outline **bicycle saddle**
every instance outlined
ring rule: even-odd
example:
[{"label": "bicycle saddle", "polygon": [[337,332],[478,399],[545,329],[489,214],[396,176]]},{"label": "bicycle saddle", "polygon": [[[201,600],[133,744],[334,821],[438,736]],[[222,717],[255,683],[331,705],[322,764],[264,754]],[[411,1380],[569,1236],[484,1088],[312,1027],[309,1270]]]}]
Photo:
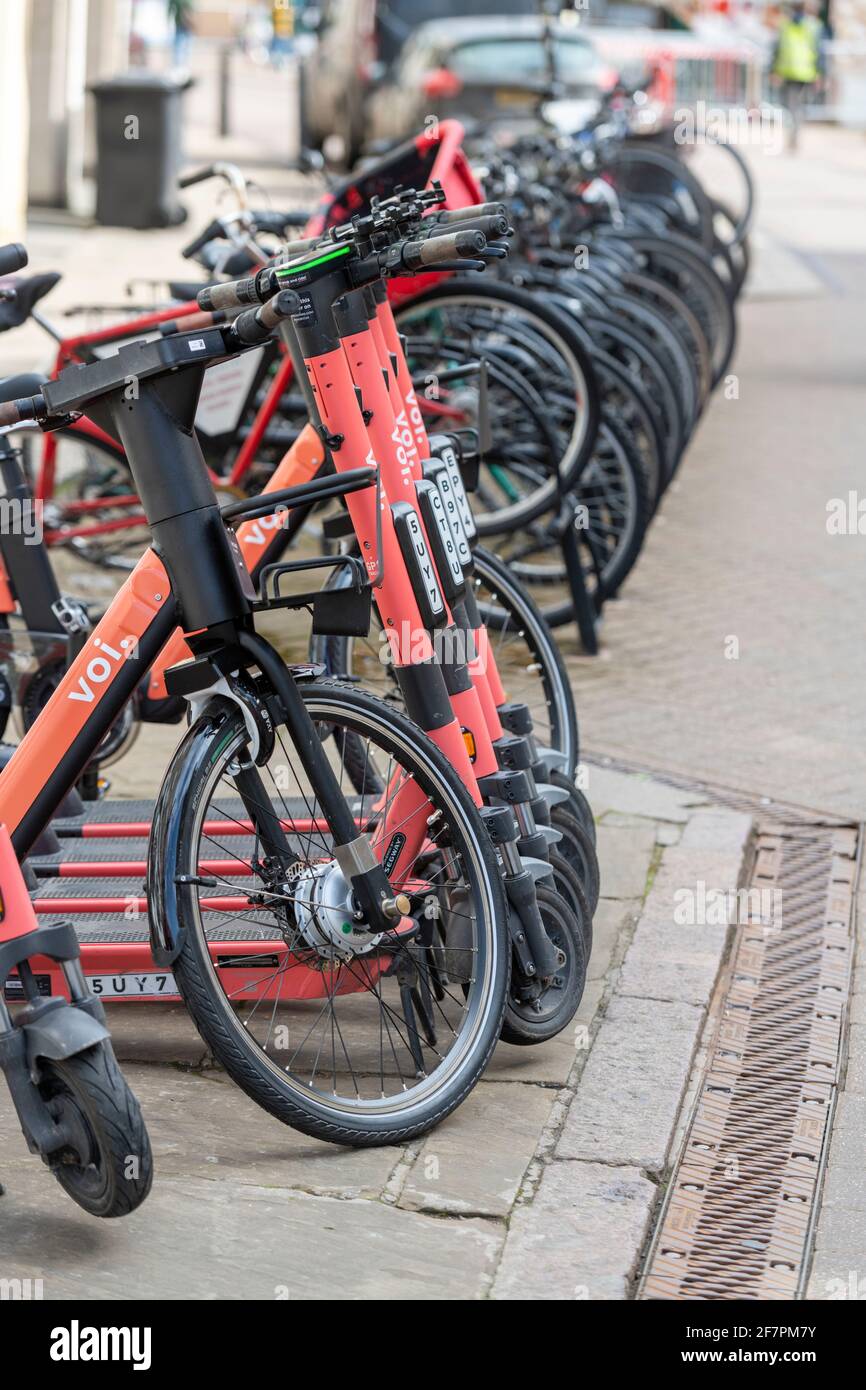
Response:
[{"label": "bicycle saddle", "polygon": [[29,317],[37,302],[50,292],[62,277],[58,272],[48,272],[32,276],[15,279],[10,286],[15,289],[15,298],[8,301],[0,301],[0,332],[22,325]]},{"label": "bicycle saddle", "polygon": [[0,402],[5,402],[32,396],[40,392],[42,387],[49,378],[44,373],[31,372],[0,379]]}]

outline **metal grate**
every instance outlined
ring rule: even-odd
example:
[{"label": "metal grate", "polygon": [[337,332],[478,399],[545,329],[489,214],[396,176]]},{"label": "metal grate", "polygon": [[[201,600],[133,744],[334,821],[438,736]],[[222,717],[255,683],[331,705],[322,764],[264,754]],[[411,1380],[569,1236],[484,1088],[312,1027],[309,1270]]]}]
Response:
[{"label": "metal grate", "polygon": [[646,1264],[638,1296],[645,1299],[792,1299],[804,1283],[813,1220],[838,1075],[843,1022],[851,968],[851,913],[857,865],[857,832],[854,828],[798,824],[761,830],[750,885],[771,895],[777,911],[770,921],[748,920],[738,925],[729,967],[720,981],[712,1011],[717,1019],[707,1067]]}]

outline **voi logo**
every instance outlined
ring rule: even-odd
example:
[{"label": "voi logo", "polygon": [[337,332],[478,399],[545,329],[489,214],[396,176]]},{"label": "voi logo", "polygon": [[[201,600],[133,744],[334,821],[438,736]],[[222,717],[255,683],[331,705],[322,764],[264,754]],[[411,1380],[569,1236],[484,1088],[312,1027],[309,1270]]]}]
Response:
[{"label": "voi logo", "polygon": [[138,643],[134,637],[128,636],[119,640],[120,650],[99,638],[93,638],[93,646],[98,649],[97,655],[93,656],[88,663],[85,672],[78,680],[78,689],[70,690],[67,699],[92,704],[96,698],[96,687],[103,685],[111,679],[122,661],[132,654]]}]

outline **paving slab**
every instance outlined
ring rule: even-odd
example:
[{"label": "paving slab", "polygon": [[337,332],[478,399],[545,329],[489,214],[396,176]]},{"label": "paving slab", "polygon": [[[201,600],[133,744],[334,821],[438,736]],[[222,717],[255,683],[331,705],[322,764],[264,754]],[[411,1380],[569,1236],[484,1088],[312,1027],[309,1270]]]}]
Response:
[{"label": "paving slab", "polygon": [[600,824],[597,833],[597,848],[600,870],[601,895],[606,898],[621,899],[642,898],[646,890],[647,878],[655,846],[655,830],[653,825],[619,826]]},{"label": "paving slab", "polygon": [[609,810],[654,820],[686,823],[695,807],[706,803],[707,798],[703,793],[670,786],[647,775],[622,772],[594,762],[587,764],[588,778],[587,792],[597,818],[604,817]]},{"label": "paving slab", "polygon": [[837,1253],[818,1250],[814,1259],[806,1288],[805,1299],[819,1301],[866,1300],[866,1263],[862,1256],[855,1260]]},{"label": "paving slab", "polygon": [[617,985],[617,994],[705,1005],[711,994],[724,956],[729,932],[729,927],[707,925],[685,926],[669,921],[660,921],[649,915],[642,917],[628,950]]},{"label": "paving slab", "polygon": [[[566,1083],[574,1065],[576,1056],[575,1034],[571,1028],[552,1040],[534,1047],[515,1046],[500,1042],[484,1075],[492,1081],[538,1084],[554,1087],[562,1086]],[[591,1020],[584,1020],[582,1025],[585,1030]]]},{"label": "paving slab", "polygon": [[402,1153],[402,1148],[350,1149],[309,1138],[265,1113],[222,1072],[189,1073],[157,1067],[126,1064],[124,1072],[140,1102],[151,1137],[159,1177],[198,1177],[225,1181],[233,1185],[252,1185],[299,1189],[323,1195],[376,1197],[382,1192]]},{"label": "paving slab", "polygon": [[326,1198],[264,1186],[247,1186],[197,1179],[161,1178],[143,1208],[121,1222],[96,1222],[72,1206],[38,1164],[31,1164],[26,1175],[16,1176],[15,1198],[3,1197],[3,1278],[43,1277],[45,1299],[164,1299],[395,1300],[475,1299],[486,1293],[505,1234],[502,1225],[481,1220],[435,1219],[377,1202]]},{"label": "paving slab", "polygon": [[844,1211],[849,1231],[858,1233],[866,1261],[866,1165],[864,1161],[864,1134],[866,1130],[866,1096],[846,1090],[838,1098],[835,1109],[830,1145],[822,1195],[817,1235],[819,1242],[826,1244],[831,1227],[830,1217],[833,1210]]},{"label": "paving slab", "polygon": [[684,828],[680,842],[682,850],[708,849],[720,854],[730,854],[739,865],[753,835],[753,818],[749,814],[713,807],[696,809]]},{"label": "paving slab", "polygon": [[558,1093],[554,1089],[486,1081],[481,1083],[464,1104],[426,1139],[411,1169],[398,1201],[401,1208],[467,1215],[507,1216],[517,1196],[522,1181],[537,1148],[539,1136],[548,1121]]},{"label": "paving slab", "polygon": [[209,1048],[199,1034],[183,1003],[125,1004],[109,1004],[104,1005],[116,1055],[121,1062],[180,1064],[197,1067],[209,1057]]},{"label": "paving slab", "polygon": [[495,1300],[539,1300],[626,1299],[659,1190],[634,1166],[617,1167],[596,1163],[554,1161],[546,1167],[532,1205],[516,1207],[491,1295]]},{"label": "paving slab", "polygon": [[640,917],[641,903],[639,899],[631,900],[601,899],[593,919],[593,946],[588,968],[588,979],[601,980],[607,975],[623,934],[632,930]]},{"label": "paving slab", "polygon": [[845,1083],[845,1093],[849,1096],[866,1096],[866,1025],[853,1022],[849,1029],[847,1043],[847,1057]]},{"label": "paving slab", "polygon": [[666,850],[653,882],[652,905],[660,905],[666,914],[681,902],[683,890],[695,892],[697,909],[708,911],[711,899],[706,896],[711,892],[716,899],[718,895],[735,894],[741,880],[744,862],[743,854],[714,850],[703,847],[690,849],[680,843]]},{"label": "paving slab", "polygon": [[615,995],[611,1000],[584,1069],[558,1145],[559,1157],[635,1166],[652,1173],[664,1169],[682,1096],[688,1081],[692,1060],[705,1010],[689,1003],[648,1000]]}]

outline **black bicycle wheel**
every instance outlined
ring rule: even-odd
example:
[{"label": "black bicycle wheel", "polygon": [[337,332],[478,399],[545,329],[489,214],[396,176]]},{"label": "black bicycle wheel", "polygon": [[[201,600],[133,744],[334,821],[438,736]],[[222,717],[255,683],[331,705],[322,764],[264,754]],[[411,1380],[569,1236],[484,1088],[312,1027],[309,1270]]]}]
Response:
[{"label": "black bicycle wheel", "polygon": [[[567,772],[573,774],[579,758],[578,720],[568,674],[557,644],[536,603],[497,555],[480,545],[474,549],[474,569],[470,581],[482,617],[488,629],[490,645],[509,702],[526,704],[532,717],[534,738],[539,747],[556,749],[565,755]],[[382,638],[382,629],[375,618],[370,636],[363,638],[334,635],[312,636],[310,648],[310,661],[323,665],[328,676],[356,680],[388,703],[402,709],[403,701],[390,660],[390,649]],[[350,774],[356,778],[363,774],[363,756],[350,738],[345,745]],[[339,575],[330,583],[339,585]]]},{"label": "black bicycle wheel", "polygon": [[[560,487],[567,487],[580,475],[594,447],[599,421],[599,394],[590,356],[567,316],[533,294],[504,281],[476,282],[455,277],[424,291],[401,308],[397,316],[402,332],[428,337],[435,331],[446,337],[462,338],[467,349],[485,356],[485,346],[495,354],[504,345],[513,345],[525,354],[528,346],[536,361],[535,384],[543,389],[560,431],[559,458],[548,458],[538,478],[538,487],[513,498],[508,504],[478,515],[478,531],[485,536],[524,524],[529,519],[541,515],[554,499]],[[479,330],[473,333],[471,325],[475,314],[479,320]]]},{"label": "black bicycle wheel", "polygon": [[[366,930],[335,857],[314,789],[306,782],[281,726],[270,756],[258,767],[248,762],[248,732],[239,711],[218,700],[195,722],[172,760],[156,805],[148,871],[149,900],[156,923],[179,931],[175,976],[196,1025],[232,1078],[269,1113],[310,1135],[346,1145],[394,1143],[424,1132],[459,1105],[480,1077],[498,1037],[508,986],[510,959],[500,868],[472,799],[441,752],[401,713],[353,687],[318,682],[298,687],[343,787],[346,781],[340,741],[349,733],[366,743],[368,776],[350,802],[359,832],[384,865],[401,864],[408,831],[427,830],[417,854],[390,881],[395,895],[406,894],[408,908],[392,930],[375,935]],[[262,853],[259,826],[275,814],[287,841],[281,865]],[[399,813],[409,799],[414,809],[408,819]]]},{"label": "black bicycle wheel", "polygon": [[[623,420],[606,414],[600,431],[598,449],[575,494],[576,518],[584,551],[588,587],[602,599],[615,594],[634,565],[642,547],[650,512],[642,461],[636,444]],[[496,553],[519,581],[531,587],[544,620],[553,628],[572,621],[574,616],[558,539],[559,516],[553,516],[544,523],[535,522],[519,534],[498,538]]]}]

